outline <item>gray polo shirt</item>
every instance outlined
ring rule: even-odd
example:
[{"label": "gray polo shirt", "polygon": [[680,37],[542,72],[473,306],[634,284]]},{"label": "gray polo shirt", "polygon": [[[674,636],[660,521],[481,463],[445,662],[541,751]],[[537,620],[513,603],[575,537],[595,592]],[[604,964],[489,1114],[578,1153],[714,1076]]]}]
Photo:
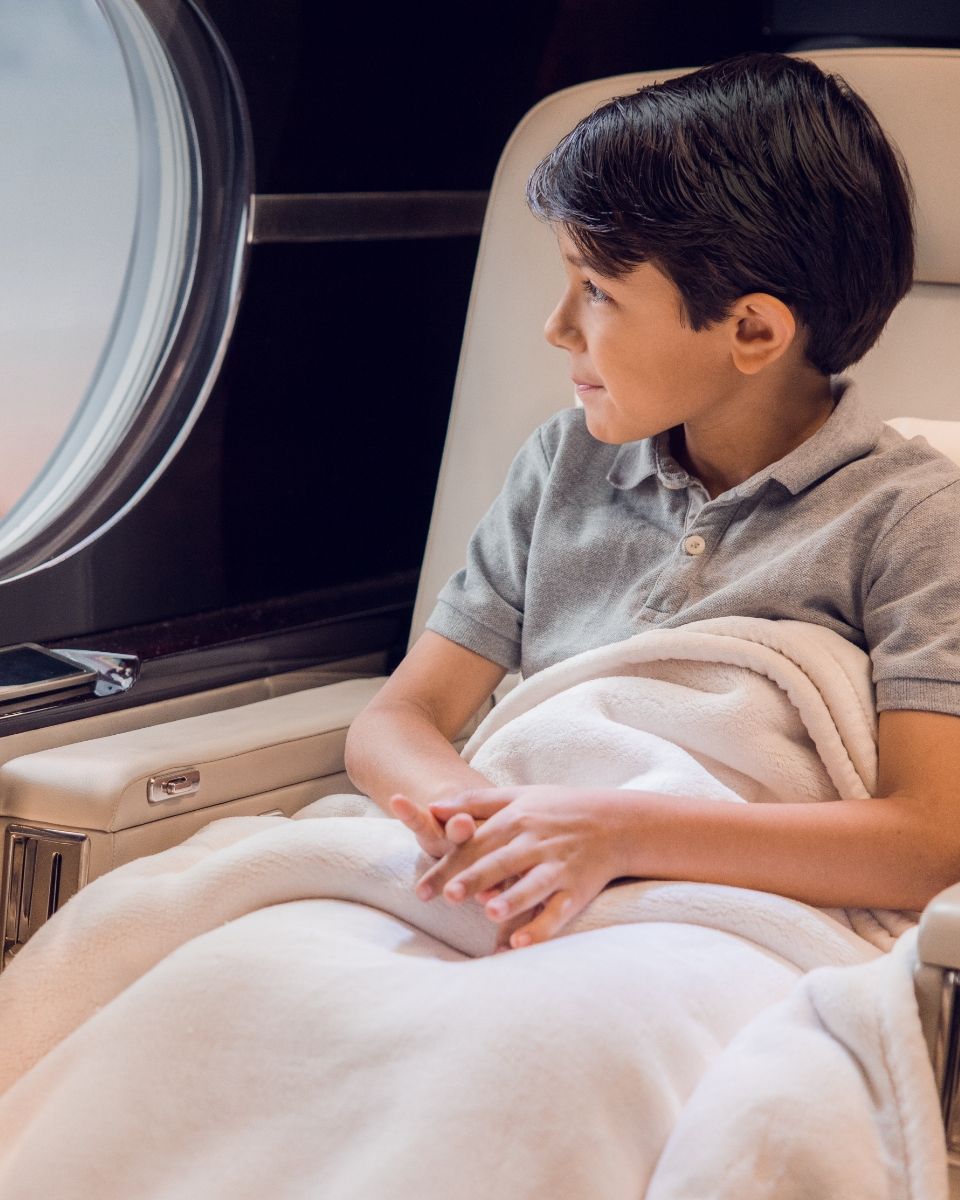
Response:
[{"label": "gray polo shirt", "polygon": [[921,438],[905,439],[865,409],[852,385],[839,384],[835,411],[814,435],[787,455],[715,499],[670,456],[669,433],[617,447],[601,443],[587,432],[582,409],[562,410],[535,431],[519,451],[500,494],[469,541],[466,565],[444,587],[426,627],[525,677],[581,651],[628,637],[643,630],[732,614],[821,623],[870,653],[879,709],[914,709],[960,714],[960,470]]}]

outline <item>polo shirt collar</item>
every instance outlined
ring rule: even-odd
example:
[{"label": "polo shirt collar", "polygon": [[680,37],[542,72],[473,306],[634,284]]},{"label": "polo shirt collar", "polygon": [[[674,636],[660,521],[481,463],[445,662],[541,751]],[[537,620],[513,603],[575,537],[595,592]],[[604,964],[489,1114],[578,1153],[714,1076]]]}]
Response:
[{"label": "polo shirt collar", "polygon": [[[875,449],[883,430],[883,422],[864,407],[853,383],[849,379],[836,378],[830,381],[836,407],[824,424],[809,438],[782,458],[764,468],[723,496],[739,500],[752,496],[772,478],[795,495],[833,471]],[[670,452],[669,430],[650,438],[624,444],[617,453],[607,477],[611,484],[621,490],[629,490],[654,475],[664,487],[674,490],[690,485],[691,477],[677,462]]]},{"label": "polo shirt collar", "polygon": [[669,442],[669,430],[647,439],[626,443],[621,446],[615,457],[607,478],[612,485],[624,491],[633,488],[654,474],[664,486],[673,489],[685,487],[690,481],[690,476],[676,461],[671,454]]},{"label": "polo shirt collar", "polygon": [[830,381],[836,404],[834,410],[823,425],[808,439],[784,457],[734,489],[744,495],[751,495],[765,480],[765,474],[779,482],[794,496],[833,471],[875,450],[884,429],[884,422],[864,406],[855,385],[849,379],[837,378]]}]

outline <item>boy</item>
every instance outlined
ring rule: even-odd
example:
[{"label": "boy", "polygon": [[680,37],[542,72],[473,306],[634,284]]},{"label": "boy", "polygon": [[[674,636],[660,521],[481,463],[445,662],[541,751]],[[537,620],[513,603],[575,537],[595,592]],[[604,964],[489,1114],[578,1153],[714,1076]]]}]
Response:
[{"label": "boy", "polygon": [[[471,540],[466,567],[445,586],[425,633],[349,733],[346,765],[355,784],[406,823],[437,862],[417,884],[421,898],[478,899],[499,927],[499,945],[516,947],[550,938],[617,876],[687,879],[775,891],[817,905],[921,909],[938,890],[960,878],[960,555],[960,471],[921,441],[907,442],[862,408],[852,388],[830,378],[867,352],[912,281],[913,255],[909,186],[899,160],[866,105],[841,82],[804,61],[764,54],[740,57],[609,102],[581,122],[536,169],[527,188],[531,208],[555,229],[567,279],[565,290],[545,329],[547,340],[567,353],[582,408],[562,411],[535,432],[514,461],[506,485]],[[497,789],[460,759],[449,742],[511,668],[528,674],[580,651],[652,628],[726,615],[798,619],[827,625],[871,653],[879,714],[879,797],[836,804],[733,805],[630,791],[537,786]]]}]

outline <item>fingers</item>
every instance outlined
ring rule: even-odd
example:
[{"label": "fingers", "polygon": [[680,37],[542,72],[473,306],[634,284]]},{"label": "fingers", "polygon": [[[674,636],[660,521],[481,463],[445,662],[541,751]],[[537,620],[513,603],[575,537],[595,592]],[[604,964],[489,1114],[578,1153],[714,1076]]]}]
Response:
[{"label": "fingers", "polygon": [[555,891],[561,872],[559,865],[555,863],[541,863],[532,868],[515,883],[500,894],[487,900],[484,905],[484,911],[491,919],[500,923],[525,914],[535,907],[548,899]]},{"label": "fingers", "polygon": [[568,892],[561,890],[554,893],[531,919],[520,925],[509,937],[509,943],[512,948],[517,949],[548,940],[567,924],[578,912],[579,908],[573,896]]},{"label": "fingers", "polygon": [[495,953],[509,951],[513,948],[510,943],[510,939],[513,933],[519,929],[541,911],[539,906],[532,912],[528,912],[498,925],[495,946]]},{"label": "fingers", "polygon": [[476,833],[477,825],[473,817],[466,813],[458,813],[447,820],[443,830],[447,839],[456,845],[461,845],[468,841]]},{"label": "fingers", "polygon": [[485,788],[463,792],[452,798],[430,803],[427,807],[440,822],[444,823],[457,813],[467,813],[475,818],[486,819],[494,815],[509,804],[514,798],[514,790],[506,789]]},{"label": "fingers", "polygon": [[469,814],[461,813],[448,820],[446,828],[441,829],[440,822],[429,809],[425,810],[416,805],[410,798],[398,793],[389,799],[388,805],[392,814],[415,832],[439,833],[455,844],[461,844],[469,839],[476,832],[477,824]]},{"label": "fingers", "polygon": [[458,903],[479,891],[497,886],[510,876],[523,874],[533,865],[535,848],[530,843],[516,839],[496,849],[487,850],[481,835],[466,845],[457,849],[425,873],[418,882],[416,890],[421,899],[429,899],[441,892],[448,902]]},{"label": "fingers", "polygon": [[505,891],[509,887],[516,883],[519,876],[512,876],[502,882],[490,888],[482,889],[475,893],[475,897],[479,903],[484,904],[489,900]]},{"label": "fingers", "polygon": [[393,815],[409,826],[422,823],[421,818],[427,815],[409,798],[399,793],[389,797],[388,806]]},{"label": "fingers", "polygon": [[415,835],[423,850],[433,857],[440,858],[450,849],[443,830],[433,815],[420,807],[407,797],[401,794],[396,794],[388,799],[388,806],[393,815],[405,825]]}]

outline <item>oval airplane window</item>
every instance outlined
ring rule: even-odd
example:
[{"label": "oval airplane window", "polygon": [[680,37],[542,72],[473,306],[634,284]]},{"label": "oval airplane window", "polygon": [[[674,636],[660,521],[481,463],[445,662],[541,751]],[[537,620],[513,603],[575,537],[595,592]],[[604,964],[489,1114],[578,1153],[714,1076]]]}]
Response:
[{"label": "oval airplane window", "polygon": [[249,128],[239,83],[219,37],[191,0],[0,0],[0,135],[9,174],[0,233],[6,283],[0,302],[0,398],[4,433],[0,446],[0,577],[11,578],[70,553],[96,537],[144,493],[182,443],[207,397],[235,317],[245,262],[252,164]]}]

